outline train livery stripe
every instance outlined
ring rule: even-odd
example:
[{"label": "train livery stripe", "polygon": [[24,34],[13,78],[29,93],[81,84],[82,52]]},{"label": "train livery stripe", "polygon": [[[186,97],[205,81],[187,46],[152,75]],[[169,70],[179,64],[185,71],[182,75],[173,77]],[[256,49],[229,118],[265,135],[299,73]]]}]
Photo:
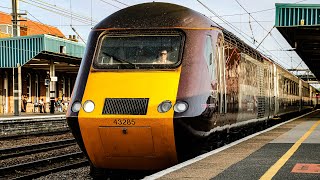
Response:
[{"label": "train livery stripe", "polygon": [[300,146],[311,134],[317,127],[320,123],[320,120],[319,120],[294,144],[272,167],[271,166],[268,170],[268,171],[259,179],[264,180],[272,179],[275,174],[276,176],[276,174],[280,169],[289,159],[295,152]]}]

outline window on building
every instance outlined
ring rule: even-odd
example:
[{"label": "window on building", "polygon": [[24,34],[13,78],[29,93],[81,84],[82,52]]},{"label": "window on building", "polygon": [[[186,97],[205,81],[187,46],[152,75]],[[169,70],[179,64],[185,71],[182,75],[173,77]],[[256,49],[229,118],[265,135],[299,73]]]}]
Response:
[{"label": "window on building", "polygon": [[13,29],[11,25],[4,24],[0,24],[0,32],[1,32],[5,34],[12,35]]},{"label": "window on building", "polygon": [[66,54],[66,46],[60,46],[60,53]]}]

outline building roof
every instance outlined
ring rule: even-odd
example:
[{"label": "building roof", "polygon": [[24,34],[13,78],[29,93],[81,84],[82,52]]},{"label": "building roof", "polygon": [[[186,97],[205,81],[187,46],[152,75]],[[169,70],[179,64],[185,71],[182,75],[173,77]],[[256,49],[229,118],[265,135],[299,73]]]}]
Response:
[{"label": "building roof", "polygon": [[[24,18],[19,18],[27,21],[21,21],[20,24],[20,32],[21,36],[28,35],[48,34],[55,36],[62,37],[60,38],[65,38],[65,37],[61,31],[57,28],[52,26],[47,25]],[[11,25],[12,23],[12,16],[9,14],[2,12],[0,12],[0,24],[6,24]]]},{"label": "building roof", "polygon": [[0,38],[0,68],[10,68],[17,67],[18,62],[22,67],[30,61],[39,61],[43,59],[49,60],[55,58],[55,61],[69,61],[73,64],[80,64],[82,58],[84,53],[85,45],[76,42],[61,38],[49,35],[35,35],[31,36],[25,36],[6,38]]}]

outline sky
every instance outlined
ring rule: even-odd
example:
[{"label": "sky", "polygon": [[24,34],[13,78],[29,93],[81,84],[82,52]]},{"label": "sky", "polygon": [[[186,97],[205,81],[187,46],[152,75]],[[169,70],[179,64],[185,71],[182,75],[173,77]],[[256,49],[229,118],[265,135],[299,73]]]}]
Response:
[{"label": "sky", "polygon": [[[263,40],[258,50],[268,56],[285,68],[308,68],[305,64],[294,51],[290,51],[292,48],[275,28],[272,29],[275,23],[275,3],[319,4],[320,0],[198,0],[176,0],[162,1],[152,0],[156,2],[167,2],[181,5],[190,8],[203,14],[210,18],[214,21],[228,30],[232,32],[254,48]],[[106,17],[119,10],[132,5],[153,1],[139,0],[19,0],[19,8],[21,12],[27,11],[26,18],[46,24],[58,27],[66,36],[75,34],[70,25],[77,31],[82,39],[86,42],[90,31],[93,26]],[[0,11],[11,13],[11,0],[0,0]],[[203,4],[222,17],[223,21],[217,17],[202,5]],[[50,12],[55,9],[47,6],[52,5],[57,8],[58,13]],[[234,26],[232,28],[225,23],[226,21]],[[251,13],[251,18],[247,12]],[[81,19],[76,19],[81,15]],[[267,34],[271,31],[270,35]],[[44,6],[43,4],[49,5]]]}]

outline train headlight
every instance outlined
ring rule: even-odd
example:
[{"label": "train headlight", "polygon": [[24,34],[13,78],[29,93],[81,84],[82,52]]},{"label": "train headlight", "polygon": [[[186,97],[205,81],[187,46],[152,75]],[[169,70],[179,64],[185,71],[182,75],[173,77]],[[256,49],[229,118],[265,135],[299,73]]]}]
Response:
[{"label": "train headlight", "polygon": [[79,112],[81,108],[81,103],[78,101],[77,101],[73,103],[71,108],[72,112]]},{"label": "train headlight", "polygon": [[178,101],[174,106],[174,111],[180,113],[185,112],[188,108],[188,103],[187,103],[183,101]]},{"label": "train headlight", "polygon": [[84,102],[83,107],[84,111],[90,113],[88,112],[92,112],[94,110],[95,106],[93,102],[94,101],[88,100]]},{"label": "train headlight", "polygon": [[163,101],[163,102],[159,104],[158,108],[158,112],[163,113],[164,113],[170,110],[172,106],[172,105],[171,101],[167,100],[168,101]]}]

